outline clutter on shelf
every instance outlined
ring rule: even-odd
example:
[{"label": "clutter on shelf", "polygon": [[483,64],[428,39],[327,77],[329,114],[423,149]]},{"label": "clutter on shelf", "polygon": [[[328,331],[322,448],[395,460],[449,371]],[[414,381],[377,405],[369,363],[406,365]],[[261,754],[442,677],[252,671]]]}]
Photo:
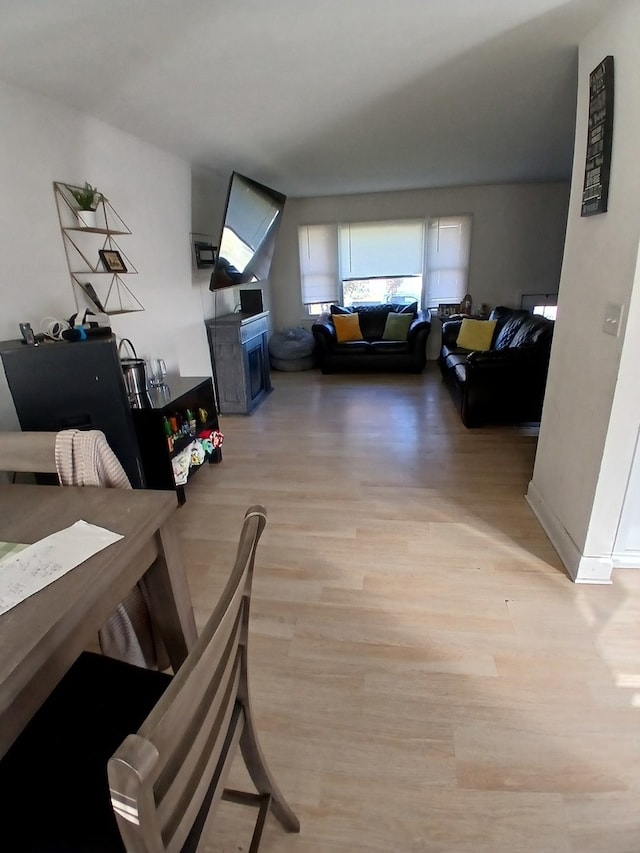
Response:
[{"label": "clutter on shelf", "polygon": [[222,446],[224,439],[223,434],[218,430],[204,430],[183,449],[172,458],[172,465],[176,486],[185,485],[190,473],[190,469],[198,467],[203,464],[209,455],[216,449]]}]

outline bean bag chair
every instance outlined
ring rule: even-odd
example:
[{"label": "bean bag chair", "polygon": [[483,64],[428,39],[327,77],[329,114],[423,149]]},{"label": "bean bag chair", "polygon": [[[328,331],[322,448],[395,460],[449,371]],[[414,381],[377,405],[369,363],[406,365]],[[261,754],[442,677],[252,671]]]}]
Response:
[{"label": "bean bag chair", "polygon": [[301,327],[292,327],[276,332],[271,338],[268,346],[271,366],[274,370],[285,371],[296,371],[309,369],[315,367],[315,358],[314,353],[315,341],[311,332]]}]

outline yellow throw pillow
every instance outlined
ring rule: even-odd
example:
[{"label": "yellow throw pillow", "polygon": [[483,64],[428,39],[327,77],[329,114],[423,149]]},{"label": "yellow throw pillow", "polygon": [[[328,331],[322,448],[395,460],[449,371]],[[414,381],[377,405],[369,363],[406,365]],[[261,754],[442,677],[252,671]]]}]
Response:
[{"label": "yellow throw pillow", "polygon": [[496,321],[479,320],[463,318],[457,340],[457,346],[464,349],[478,351],[489,351],[496,324]]},{"label": "yellow throw pillow", "polygon": [[339,343],[354,341],[363,340],[359,322],[359,317],[357,313],[341,315],[335,314],[331,316],[336,330],[337,339]]}]

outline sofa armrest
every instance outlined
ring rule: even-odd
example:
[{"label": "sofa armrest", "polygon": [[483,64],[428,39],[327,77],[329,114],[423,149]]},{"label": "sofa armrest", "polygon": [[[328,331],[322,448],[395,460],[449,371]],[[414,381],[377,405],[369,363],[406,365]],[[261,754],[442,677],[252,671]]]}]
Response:
[{"label": "sofa armrest", "polygon": [[430,316],[428,312],[424,311],[418,311],[415,316],[409,327],[407,338],[410,341],[418,335],[422,331],[426,330],[428,335],[431,329]]},{"label": "sofa armrest", "polygon": [[329,314],[323,314],[317,321],[313,323],[311,330],[318,347],[325,349],[331,347],[337,343],[337,337],[335,327]]},{"label": "sofa armrest", "polygon": [[525,347],[504,348],[500,350],[480,351],[472,351],[467,357],[467,365],[472,368],[491,369],[498,369],[522,367],[538,363],[543,364],[548,363],[548,351],[533,346]]},{"label": "sofa armrest", "polygon": [[442,323],[442,346],[445,346],[449,348],[455,348],[459,332],[463,321],[461,320],[449,320]]}]

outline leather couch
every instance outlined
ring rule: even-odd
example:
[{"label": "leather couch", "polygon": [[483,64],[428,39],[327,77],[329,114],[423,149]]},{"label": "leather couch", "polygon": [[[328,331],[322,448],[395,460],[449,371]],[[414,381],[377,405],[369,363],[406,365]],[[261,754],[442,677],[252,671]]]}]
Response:
[{"label": "leather couch", "polygon": [[[421,373],[426,363],[426,345],[431,326],[427,312],[417,310],[417,302],[410,305],[387,304],[346,307],[332,305],[330,313],[323,314],[313,325],[311,330],[316,342],[316,360],[323,373],[370,371],[396,371]],[[338,342],[333,316],[358,313],[362,339]],[[387,317],[389,313],[413,315],[405,340],[383,339]]]},{"label": "leather couch", "polygon": [[539,315],[533,315],[528,311],[498,307],[492,311],[488,319],[497,321],[489,349],[485,351],[473,351],[459,347],[457,342],[462,323],[461,319],[446,321],[442,328],[442,345],[439,358],[440,369],[460,412],[465,427],[476,427],[495,422],[540,422],[549,361],[554,322]]}]

